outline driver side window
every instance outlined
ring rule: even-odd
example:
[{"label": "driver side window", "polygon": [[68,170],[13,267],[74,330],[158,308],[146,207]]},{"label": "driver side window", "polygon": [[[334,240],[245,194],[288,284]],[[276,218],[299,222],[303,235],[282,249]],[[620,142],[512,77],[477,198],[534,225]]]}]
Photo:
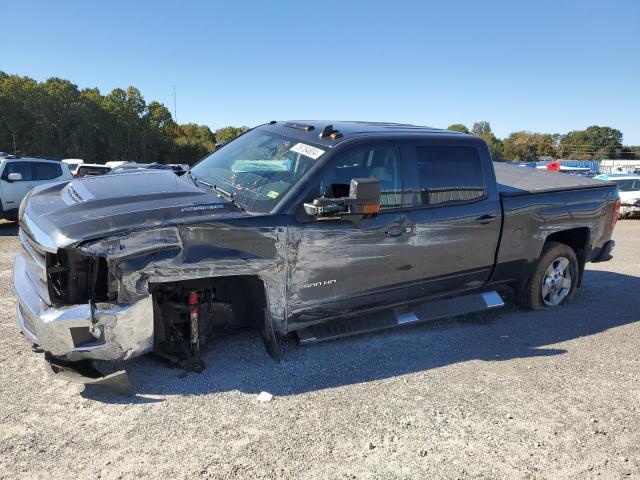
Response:
[{"label": "driver side window", "polygon": [[374,147],[368,146],[354,149],[339,155],[332,163],[326,167],[319,184],[319,197],[336,198],[349,196],[350,181],[354,178],[365,178],[374,177],[380,181],[381,197],[381,209],[402,207],[402,193],[400,148],[395,146]]},{"label": "driver side window", "polygon": [[22,181],[32,181],[32,171],[30,162],[16,161],[18,162],[11,162],[7,164],[2,174],[2,179],[7,180],[9,174],[14,173],[20,173],[22,176]]}]

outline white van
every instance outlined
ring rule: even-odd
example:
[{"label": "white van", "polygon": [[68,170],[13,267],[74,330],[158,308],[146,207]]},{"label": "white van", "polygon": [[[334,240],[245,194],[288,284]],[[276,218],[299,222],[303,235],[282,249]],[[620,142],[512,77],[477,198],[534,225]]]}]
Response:
[{"label": "white van", "polygon": [[52,160],[24,157],[9,157],[0,159],[0,218],[11,219],[16,219],[21,201],[31,189],[39,185],[58,181],[71,180],[72,176],[67,165],[56,160]]}]

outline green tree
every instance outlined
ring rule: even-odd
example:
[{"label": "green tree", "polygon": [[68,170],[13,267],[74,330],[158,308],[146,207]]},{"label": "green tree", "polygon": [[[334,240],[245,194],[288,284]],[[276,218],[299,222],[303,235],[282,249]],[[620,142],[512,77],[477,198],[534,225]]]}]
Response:
[{"label": "green tree", "polygon": [[492,131],[489,122],[485,121],[481,121],[479,122],[475,122],[472,127],[471,133],[476,136],[482,137],[483,135],[487,135],[492,134]]},{"label": "green tree", "polygon": [[180,125],[178,136],[176,140],[177,150],[177,157],[181,162],[186,160],[189,164],[189,159],[198,159],[214,150],[215,142],[214,135],[207,126],[190,123],[188,124]]},{"label": "green tree", "polygon": [[224,143],[234,139],[234,138],[248,130],[248,127],[245,126],[241,127],[234,127],[231,126],[227,127],[221,128],[215,131],[215,143]]},{"label": "green tree", "polygon": [[596,158],[600,159],[615,155],[622,148],[622,132],[616,129],[609,127],[591,126],[584,130],[578,130],[569,132],[560,139],[559,146],[560,153],[562,157],[587,158]]},{"label": "green tree", "polygon": [[39,120],[36,115],[34,107],[37,101],[39,85],[34,80],[0,72],[0,138],[3,142],[0,150],[17,153],[29,150],[33,143],[32,130],[37,124]]},{"label": "green tree", "polygon": [[[132,86],[125,89],[116,88],[104,97],[97,88],[78,90],[77,86],[64,79],[52,78],[44,82],[37,82],[30,78],[7,74],[0,71],[0,150],[25,154],[59,157],[77,157],[92,161],[127,160],[191,163],[214,149],[214,136],[208,126],[189,124],[182,126],[176,124],[167,108],[159,102],[146,103],[140,91]],[[247,128],[228,127],[220,136],[230,139]]]},{"label": "green tree", "polygon": [[448,127],[447,126],[447,130],[455,131],[463,133],[468,134],[471,132],[469,130],[465,125],[457,123],[459,124],[453,124]]},{"label": "green tree", "polygon": [[504,148],[504,156],[506,159],[520,161],[535,161],[542,156],[550,156],[555,157],[557,153],[554,139],[552,135],[525,131],[511,133],[503,142]]},{"label": "green tree", "polygon": [[481,122],[474,122],[471,133],[483,139],[487,145],[490,151],[492,159],[495,161],[503,161],[503,147],[502,143],[492,132],[489,122],[483,121]]}]

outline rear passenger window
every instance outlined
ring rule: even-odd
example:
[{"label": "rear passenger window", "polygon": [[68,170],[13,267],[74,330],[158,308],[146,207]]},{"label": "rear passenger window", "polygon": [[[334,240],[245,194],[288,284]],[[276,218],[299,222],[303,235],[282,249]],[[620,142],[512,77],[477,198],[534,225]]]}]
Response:
[{"label": "rear passenger window", "polygon": [[50,180],[58,177],[62,175],[62,170],[60,165],[58,164],[39,162],[32,162],[33,170],[33,180]]},{"label": "rear passenger window", "polygon": [[481,160],[477,150],[469,146],[424,146],[416,148],[417,158],[417,163],[420,185],[420,205],[437,205],[470,201],[484,197],[485,189],[482,173]]},{"label": "rear passenger window", "polygon": [[84,167],[80,166],[77,172],[78,175],[99,175],[104,174],[108,171],[104,168],[98,167]]}]

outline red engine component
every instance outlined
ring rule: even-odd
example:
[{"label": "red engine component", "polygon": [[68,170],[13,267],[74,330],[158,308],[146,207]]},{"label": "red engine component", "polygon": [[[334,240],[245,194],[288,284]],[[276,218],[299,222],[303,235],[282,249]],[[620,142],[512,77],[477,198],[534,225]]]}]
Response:
[{"label": "red engine component", "polygon": [[194,291],[192,291],[188,293],[187,303],[191,306],[197,306],[199,300],[198,297],[198,292]]},{"label": "red engine component", "polygon": [[199,351],[199,342],[198,307],[199,297],[197,291],[190,291],[187,298],[187,302],[189,306],[189,312],[191,328],[190,329],[191,331],[190,340],[192,352],[196,353],[195,352]]}]

